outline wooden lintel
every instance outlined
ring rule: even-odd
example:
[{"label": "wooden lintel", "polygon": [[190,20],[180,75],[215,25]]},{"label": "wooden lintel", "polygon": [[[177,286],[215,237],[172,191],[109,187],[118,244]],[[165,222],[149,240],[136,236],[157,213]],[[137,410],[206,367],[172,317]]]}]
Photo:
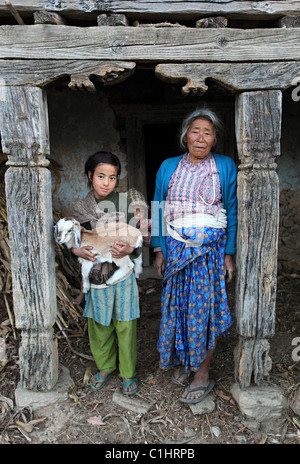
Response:
[{"label": "wooden lintel", "polygon": [[246,30],[225,28],[213,29],[183,28],[150,28],[109,26],[97,27],[75,27],[44,24],[29,26],[1,26],[0,31],[0,59],[19,59],[96,60],[147,62],[261,62],[288,61],[300,61],[300,28],[264,29],[250,29]]},{"label": "wooden lintel", "polygon": [[46,88],[58,81],[64,78],[69,82],[69,88],[92,91],[95,91],[94,81],[98,81],[105,85],[110,85],[121,82],[135,72],[135,63],[131,62],[97,61],[87,60],[78,60],[74,61],[70,60],[63,61],[59,60],[0,60],[0,84],[11,85],[28,85]]},{"label": "wooden lintel", "polygon": [[207,78],[216,82],[230,93],[235,94],[244,91],[266,89],[277,89],[284,90],[294,85],[293,81],[295,77],[300,75],[300,62],[278,62],[276,63],[237,63],[199,64],[195,63],[175,64],[160,64],[156,66],[155,73],[162,80],[170,83],[183,82],[182,92],[185,94],[202,95],[208,89]]},{"label": "wooden lintel", "polygon": [[[241,1],[224,0],[196,1],[177,1],[154,0],[150,2],[147,0],[128,0],[108,1],[90,0],[86,1],[78,0],[59,1],[31,0],[14,0],[15,7],[22,13],[27,15],[36,10],[52,11],[63,14],[70,17],[82,17],[95,14],[106,13],[123,13],[135,18],[145,18],[149,17],[154,18],[191,18],[210,15],[226,15],[235,17],[270,18],[291,14],[296,14],[300,12],[300,6],[298,1],[289,0],[269,1],[258,1],[254,2],[249,0]],[[5,11],[5,6],[2,1],[0,4],[0,14]]]}]

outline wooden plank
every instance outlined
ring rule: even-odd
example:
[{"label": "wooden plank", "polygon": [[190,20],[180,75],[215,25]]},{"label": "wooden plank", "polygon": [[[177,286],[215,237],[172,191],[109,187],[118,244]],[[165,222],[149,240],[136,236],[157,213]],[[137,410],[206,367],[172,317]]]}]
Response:
[{"label": "wooden plank", "polygon": [[200,64],[196,63],[192,64],[187,63],[183,64],[158,64],[155,69],[156,76],[165,81],[171,83],[183,82],[182,92],[185,94],[200,95],[204,93],[208,88],[206,80],[211,79],[232,94],[243,91],[261,89],[279,89],[284,90],[292,86],[293,79],[297,76],[300,76],[300,62],[279,62],[277,63],[236,63]]},{"label": "wooden plank", "polygon": [[[298,1],[245,1],[220,0],[202,1],[187,0],[183,1],[177,0],[170,1],[166,0],[135,0],[127,1],[106,0],[99,2],[99,0],[70,0],[62,2],[58,0],[14,0],[14,6],[22,14],[28,15],[37,10],[46,10],[64,14],[65,16],[76,17],[100,13],[124,13],[136,18],[140,17],[163,18],[177,18],[198,17],[202,15],[208,15],[225,14],[233,16],[248,16],[262,18],[277,17],[288,14],[295,14],[300,12],[300,6]],[[2,1],[0,4],[0,14],[7,14],[7,9]]]},{"label": "wooden plank", "polygon": [[0,59],[65,59],[118,60],[150,62],[165,61],[217,62],[278,61],[300,61],[300,28],[288,29],[254,29],[248,30],[230,29],[159,28],[111,27],[107,26],[86,28],[52,25],[44,25],[28,26],[1,26],[0,31]]}]

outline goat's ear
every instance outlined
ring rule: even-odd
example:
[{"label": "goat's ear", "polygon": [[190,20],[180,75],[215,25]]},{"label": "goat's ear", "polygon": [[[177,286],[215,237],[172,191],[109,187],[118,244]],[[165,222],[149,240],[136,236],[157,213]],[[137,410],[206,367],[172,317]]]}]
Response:
[{"label": "goat's ear", "polygon": [[76,247],[80,248],[81,241],[80,228],[76,225],[74,225],[73,228],[75,241]]},{"label": "goat's ear", "polygon": [[58,230],[57,223],[54,227],[54,239],[57,243],[57,228]]}]

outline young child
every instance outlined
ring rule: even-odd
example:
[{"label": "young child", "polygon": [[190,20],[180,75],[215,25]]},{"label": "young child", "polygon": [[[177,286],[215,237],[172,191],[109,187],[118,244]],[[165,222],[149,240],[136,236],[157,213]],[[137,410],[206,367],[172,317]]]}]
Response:
[{"label": "young child", "polygon": [[[138,287],[133,271],[121,281],[107,287],[105,281],[115,272],[116,266],[112,263],[103,263],[95,265],[90,274],[91,288],[86,297],[84,316],[88,318],[88,332],[91,351],[98,369],[97,373],[91,380],[91,387],[96,390],[101,390],[106,383],[111,373],[119,366],[119,373],[123,381],[123,394],[134,395],[138,389],[138,381],[136,375],[137,343],[136,331],[137,327],[137,320],[140,315]],[[113,154],[106,152],[97,152],[86,161],[85,170],[91,190],[86,197],[75,204],[73,211],[73,216],[84,228],[91,229],[108,221],[124,220],[128,223],[133,220],[134,215],[128,211],[128,199],[115,191],[121,171],[121,165],[119,159]],[[125,242],[118,242],[112,246],[112,255],[116,258],[120,258],[126,255],[136,258],[142,252],[141,248],[135,249]],[[72,248],[72,253],[78,257],[94,261],[94,257],[91,251],[92,247]],[[117,367],[117,358],[120,363]]]},{"label": "young child", "polygon": [[148,217],[149,213],[147,204],[142,194],[134,188],[130,188],[128,192],[128,201],[131,210],[133,210],[134,217],[136,221],[136,227],[141,231],[143,238],[143,245],[149,247],[151,240],[151,221]]},{"label": "young child", "polygon": [[[140,192],[133,188],[130,188],[127,194],[127,198],[128,210],[132,211],[135,219],[134,223],[130,225],[136,226],[141,231],[143,238],[143,245],[150,248],[151,240],[151,221],[148,217],[148,206],[143,196]],[[84,299],[84,292],[80,291],[79,295],[76,298],[72,303],[77,306],[80,306]],[[86,227],[89,228],[89,224],[85,224]],[[81,283],[81,289],[82,291],[82,281]]]}]

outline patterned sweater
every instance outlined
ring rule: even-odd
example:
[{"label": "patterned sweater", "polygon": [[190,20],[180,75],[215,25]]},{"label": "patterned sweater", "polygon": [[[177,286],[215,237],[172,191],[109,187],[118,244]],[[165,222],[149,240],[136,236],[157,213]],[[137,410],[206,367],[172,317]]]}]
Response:
[{"label": "patterned sweater", "polygon": [[171,221],[177,217],[182,217],[183,214],[198,213],[203,213],[216,215],[223,206],[221,199],[221,186],[216,164],[214,158],[211,154],[199,163],[195,164],[191,164],[186,153],[180,161],[170,180],[166,200],[164,215],[166,220]]},{"label": "patterned sweater", "polygon": [[[233,160],[226,155],[213,154],[219,174],[222,197],[222,202],[227,213],[227,242],[225,250],[226,254],[234,255],[236,250],[237,213],[237,199],[236,194],[237,168]],[[166,235],[165,224],[163,219],[162,208],[168,194],[169,183],[180,161],[184,155],[166,159],[159,168],[156,178],[156,185],[154,199],[152,203],[152,232],[151,247],[160,247],[166,257],[166,243],[165,239]]]}]

